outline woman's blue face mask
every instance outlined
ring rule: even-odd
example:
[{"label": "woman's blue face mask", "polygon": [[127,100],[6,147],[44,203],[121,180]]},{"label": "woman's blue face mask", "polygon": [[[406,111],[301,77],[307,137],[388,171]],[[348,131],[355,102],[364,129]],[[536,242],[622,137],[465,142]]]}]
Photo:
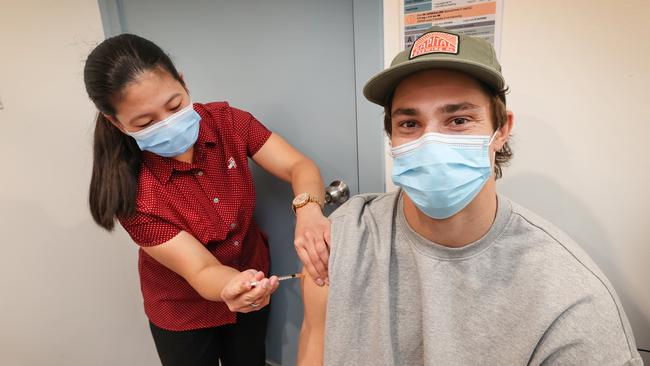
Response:
[{"label": "woman's blue face mask", "polygon": [[164,157],[174,157],[180,155],[188,150],[195,143],[198,138],[200,122],[201,117],[193,108],[192,102],[187,106],[165,119],[137,132],[125,132],[130,136],[134,138],[142,151],[148,151]]},{"label": "woman's blue face mask", "polygon": [[483,187],[492,173],[492,169],[489,148],[497,132],[491,136],[475,135],[450,135],[435,133],[426,133],[418,139],[391,149],[391,153],[394,159],[392,174],[392,180],[398,186],[402,187],[409,197],[420,210],[430,217],[437,219],[443,219],[453,216],[469,204]]}]

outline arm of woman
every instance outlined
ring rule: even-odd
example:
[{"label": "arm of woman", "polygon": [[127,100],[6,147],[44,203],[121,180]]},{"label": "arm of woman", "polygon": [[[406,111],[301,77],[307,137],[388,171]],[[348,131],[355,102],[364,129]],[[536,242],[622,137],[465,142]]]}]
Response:
[{"label": "arm of woman", "polygon": [[[319,169],[315,163],[290,145],[280,136],[274,133],[252,158],[261,167],[278,178],[291,183],[294,194],[308,193],[324,203],[324,186]],[[296,227],[294,244],[298,255],[307,271],[317,284],[321,286],[329,281],[327,270],[329,255],[328,247],[330,240],[330,222],[323,214],[318,204],[310,203],[296,210]]]},{"label": "arm of woman", "polygon": [[[271,294],[277,289],[279,284],[275,275],[269,279],[264,278],[264,274],[255,270],[249,270],[241,272],[233,268],[222,264],[195,238],[186,231],[182,231],[164,244],[148,247],[141,247],[145,252],[163,265],[181,276],[204,298],[208,300],[225,302],[231,311],[246,312],[257,310],[267,305]],[[258,286],[252,288],[251,281],[260,281]],[[252,303],[260,306],[252,307]]]},{"label": "arm of woman", "polygon": [[328,291],[328,286],[321,287],[317,286],[307,275],[302,280],[302,287],[304,310],[304,316],[300,334],[297,361],[297,366],[317,366],[323,364],[324,339],[325,330],[326,310]]}]

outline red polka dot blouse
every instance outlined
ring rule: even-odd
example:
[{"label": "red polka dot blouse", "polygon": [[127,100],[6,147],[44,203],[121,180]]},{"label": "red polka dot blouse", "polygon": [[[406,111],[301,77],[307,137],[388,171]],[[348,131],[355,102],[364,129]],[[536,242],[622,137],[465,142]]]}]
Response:
[{"label": "red polka dot blouse", "polygon": [[[248,161],[267,141],[272,133],[249,113],[231,107],[225,102],[204,104],[195,103],[194,108],[201,117],[199,136],[194,148],[194,161],[190,164],[159,156],[145,151],[140,171],[136,213],[129,218],[119,218],[120,222],[136,243],[142,247],[158,245],[171,239],[182,230],[191,234],[198,240],[222,263],[240,270],[252,268],[269,273],[269,255],[266,237],[256,225],[253,216],[255,205],[255,192]],[[160,328],[171,330],[187,330],[218,326],[236,322],[236,314],[229,311],[225,303],[205,300],[180,276],[159,263],[140,249],[139,254],[139,271],[145,311],[150,321]]]}]

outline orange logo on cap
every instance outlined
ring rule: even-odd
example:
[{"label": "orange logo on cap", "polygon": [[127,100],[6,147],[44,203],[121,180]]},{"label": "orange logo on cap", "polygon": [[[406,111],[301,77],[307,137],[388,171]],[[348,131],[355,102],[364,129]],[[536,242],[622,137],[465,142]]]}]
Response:
[{"label": "orange logo on cap", "polygon": [[413,44],[409,58],[411,59],[423,55],[433,53],[443,53],[458,54],[458,45],[459,39],[458,35],[441,32],[431,32],[423,35],[416,40]]}]

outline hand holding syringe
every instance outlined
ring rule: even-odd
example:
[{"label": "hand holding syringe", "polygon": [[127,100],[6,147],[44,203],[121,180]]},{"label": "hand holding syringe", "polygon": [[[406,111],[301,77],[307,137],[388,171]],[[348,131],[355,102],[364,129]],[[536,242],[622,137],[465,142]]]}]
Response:
[{"label": "hand holding syringe", "polygon": [[[235,312],[245,313],[258,310],[264,307],[269,303],[271,294],[276,291],[279,286],[278,276],[271,276],[266,279],[264,273],[254,269],[250,269],[240,272],[233,269],[234,275],[225,285],[222,289],[220,294],[220,298],[228,307],[230,311]],[[251,285],[256,282],[256,286]]]},{"label": "hand holding syringe", "polygon": [[[238,275],[222,290],[221,297],[231,311],[244,313],[257,310],[269,304],[270,296],[279,286],[279,282],[290,279],[303,277],[303,274],[295,274],[278,277],[272,276],[265,278],[264,273],[251,269],[242,272]],[[239,282],[241,277],[247,278],[243,282]]]}]

